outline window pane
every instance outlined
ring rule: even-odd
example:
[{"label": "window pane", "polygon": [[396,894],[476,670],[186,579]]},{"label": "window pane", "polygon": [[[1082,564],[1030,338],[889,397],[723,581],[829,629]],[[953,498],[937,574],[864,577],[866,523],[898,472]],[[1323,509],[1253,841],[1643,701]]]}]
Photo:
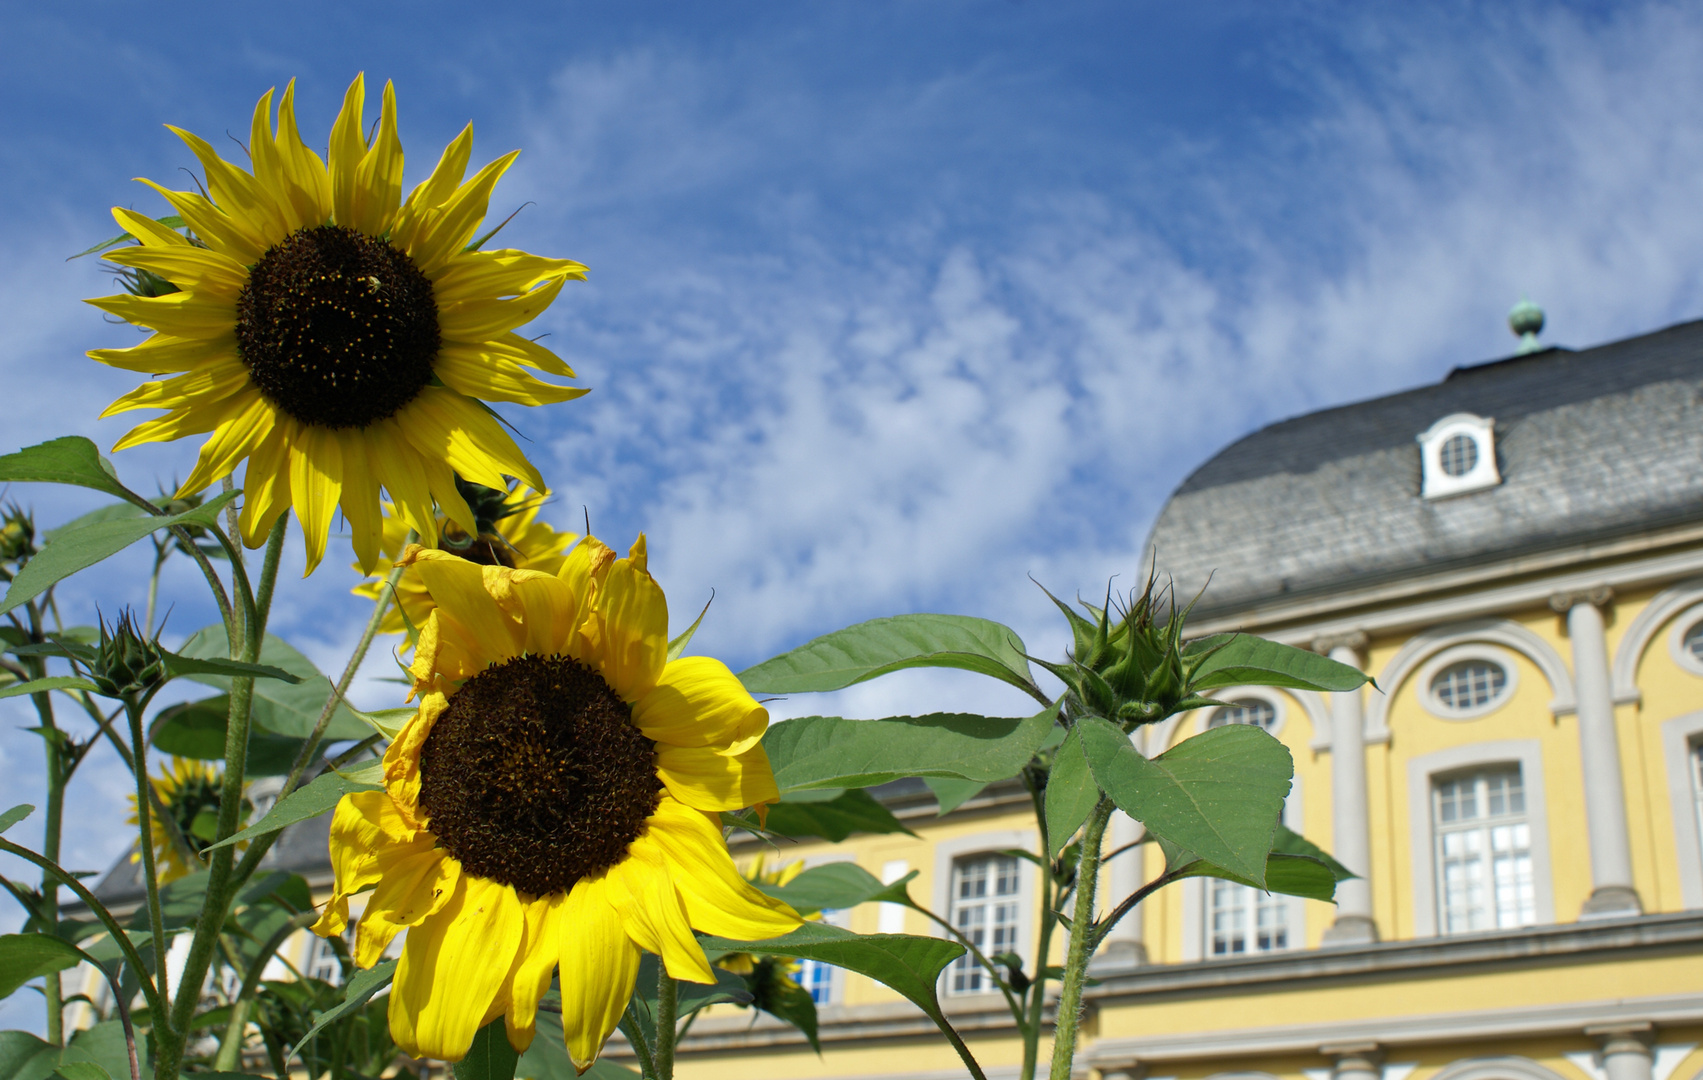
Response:
[{"label": "window pane", "polygon": [[[989,855],[956,861],[953,867],[952,908],[950,918],[954,926],[985,955],[1017,950],[1022,905],[1018,899],[1021,887],[1020,865],[1016,857]],[[953,962],[947,984],[950,992],[976,992],[992,989],[983,970],[967,953]]]},{"label": "window pane", "polygon": [[1268,952],[1289,948],[1287,927],[1288,905],[1282,896],[1270,896],[1250,887],[1218,879],[1207,879],[1208,929],[1207,949],[1211,956],[1224,956],[1255,952]]},{"label": "window pane", "polygon": [[1435,675],[1431,685],[1433,696],[1445,708],[1452,711],[1465,711],[1481,707],[1502,696],[1507,684],[1507,672],[1501,665],[1485,660],[1466,660],[1449,665]]},{"label": "window pane", "polygon": [[1269,730],[1276,722],[1276,710],[1269,702],[1254,698],[1240,698],[1232,701],[1229,706],[1220,708],[1209,717],[1207,726],[1211,728],[1233,724],[1249,724]]},{"label": "window pane", "polygon": [[1435,834],[1440,923],[1445,934],[1530,925],[1535,922],[1535,884],[1532,871],[1530,826],[1523,818],[1525,807],[1522,776],[1518,768],[1501,767],[1434,781]]}]

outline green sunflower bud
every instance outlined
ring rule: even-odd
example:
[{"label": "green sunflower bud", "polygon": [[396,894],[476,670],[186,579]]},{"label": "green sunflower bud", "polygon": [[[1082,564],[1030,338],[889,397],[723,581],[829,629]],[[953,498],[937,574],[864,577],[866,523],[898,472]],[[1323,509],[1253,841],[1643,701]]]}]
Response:
[{"label": "green sunflower bud", "polygon": [[34,544],[35,533],[33,516],[14,504],[6,508],[0,519],[0,562],[24,562],[37,551]]},{"label": "green sunflower bud", "polygon": [[1071,626],[1073,641],[1068,664],[1040,663],[1068,686],[1067,712],[1100,716],[1128,729],[1168,717],[1187,696],[1187,668],[1183,654],[1182,626],[1186,612],[1179,612],[1169,587],[1162,587],[1151,577],[1142,591],[1122,598],[1109,593],[1104,604],[1098,606],[1079,601],[1086,617],[1048,592]]},{"label": "green sunflower bud", "polygon": [[110,628],[101,620],[100,637],[90,676],[104,696],[117,697],[133,694],[144,695],[161,685],[168,677],[163,664],[158,639],[148,640],[136,628],[127,609],[118,618]]}]

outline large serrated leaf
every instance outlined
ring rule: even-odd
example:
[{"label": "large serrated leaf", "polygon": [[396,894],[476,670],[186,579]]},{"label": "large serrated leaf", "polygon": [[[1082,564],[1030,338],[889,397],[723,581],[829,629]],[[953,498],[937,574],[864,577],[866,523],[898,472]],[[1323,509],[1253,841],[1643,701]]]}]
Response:
[{"label": "large serrated leaf", "polygon": [[944,816],[976,796],[988,786],[985,782],[951,777],[938,777],[930,776],[922,779],[936,796],[938,816]]},{"label": "large serrated leaf", "polygon": [[[229,709],[229,695],[218,695],[212,698],[178,704],[161,711],[150,726],[149,743],[156,749],[178,757],[203,760],[224,761]],[[288,774],[302,745],[302,740],[273,734],[265,730],[251,730],[248,743],[245,776],[273,776]]]},{"label": "large serrated leaf", "polygon": [[321,1030],[351,1013],[364,1007],[368,1001],[380,991],[391,986],[398,960],[384,960],[370,969],[359,971],[351,978],[345,990],[343,1002],[316,1017],[315,1023],[289,1052],[287,1059],[295,1057]]},{"label": "large serrated leaf", "polygon": [[1100,792],[1091,773],[1082,748],[1079,730],[1073,727],[1056,752],[1045,790],[1044,805],[1048,844],[1048,859],[1055,859],[1085,822],[1099,799]]},{"label": "large serrated leaf", "polygon": [[1034,685],[1021,638],[1011,629],[993,621],[956,615],[914,614],[872,620],[816,638],[802,646],[741,672],[739,678],[752,693],[781,694],[838,690],[891,672],[912,668],[939,667],[960,669],[987,675],[1027,691]]},{"label": "large serrated leaf", "polygon": [[1226,725],[1187,739],[1151,761],[1138,753],[1121,730],[1099,717],[1084,716],[1077,725],[1094,779],[1125,813],[1144,824],[1151,833],[1263,887],[1266,861],[1294,770],[1288,749],[1260,728],[1249,725]]},{"label": "large serrated leaf", "polygon": [[1352,691],[1372,680],[1359,670],[1316,653],[1245,634],[1219,634],[1190,642],[1185,649],[1185,656],[1197,656],[1210,652],[1194,671],[1189,684],[1190,691],[1197,694],[1227,686],[1252,685],[1331,692]]},{"label": "large serrated leaf", "polygon": [[208,527],[215,525],[220,510],[240,493],[226,492],[196,508],[175,515],[104,520],[61,533],[49,542],[26,563],[13,580],[4,600],[0,602],[0,614],[9,611],[46,591],[59,581],[107,558],[157,530],[179,524],[192,524]]},{"label": "large serrated leaf", "polygon": [[93,442],[84,437],[67,436],[40,443],[0,457],[0,483],[21,482],[57,483],[95,489],[123,498],[127,493],[109,462],[101,455]]},{"label": "large serrated leaf", "polygon": [[130,502],[118,502],[99,508],[43,533],[44,541],[51,542],[63,534],[74,531],[85,526],[103,521],[139,518],[148,512],[142,507]]},{"label": "large serrated leaf", "polygon": [[[304,739],[310,734],[327,701],[333,697],[333,686],[308,658],[278,636],[266,634],[258,660],[299,678],[295,685],[272,680],[257,680],[254,687],[253,722],[275,734]],[[205,627],[192,636],[178,652],[187,657],[224,658],[229,649],[223,625]],[[372,730],[340,702],[324,734],[325,741],[358,740],[368,736]],[[190,674],[193,680],[228,692],[230,677],[216,673]]]},{"label": "large serrated leaf", "polygon": [[505,1028],[505,1021],[500,1017],[479,1029],[466,1055],[451,1066],[455,1080],[512,1080],[519,1056],[509,1043]]},{"label": "large serrated leaf", "polygon": [[44,975],[74,967],[85,958],[81,950],[67,941],[45,933],[0,934],[0,1000],[8,997],[31,979]]},{"label": "large serrated leaf", "polygon": [[1026,718],[1000,718],[958,714],[940,714],[872,720],[851,720],[834,717],[804,717],[770,725],[763,742],[781,792],[820,787],[867,787],[905,777],[945,776],[986,782],[1007,779],[1020,773],[1053,728],[1055,707]]},{"label": "large serrated leaf", "polygon": [[[901,833],[915,835],[884,806],[865,790],[855,788],[836,793],[834,789],[815,789],[790,793],[781,802],[770,807],[764,826],[771,834],[795,837],[815,836],[837,843],[854,834],[884,834]],[[828,799],[811,799],[807,797],[816,794],[830,795]]]},{"label": "large serrated leaf", "polygon": [[938,1001],[937,988],[941,972],[965,951],[961,944],[944,939],[892,934],[861,935],[818,923],[807,923],[785,936],[761,941],[740,941],[708,936],[699,940],[712,960],[733,951],[816,960],[868,976],[894,990],[919,1007],[944,1030],[949,1026]]}]

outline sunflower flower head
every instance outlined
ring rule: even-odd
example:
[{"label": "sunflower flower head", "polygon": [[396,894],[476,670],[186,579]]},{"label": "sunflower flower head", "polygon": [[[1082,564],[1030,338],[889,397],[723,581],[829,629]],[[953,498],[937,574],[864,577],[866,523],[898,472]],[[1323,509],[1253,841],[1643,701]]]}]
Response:
[{"label": "sunflower flower head", "polygon": [[293,81],[284,91],[273,123],[271,90],[260,99],[253,116],[247,169],[226,161],[198,136],[173,127],[205,171],[206,193],[172,191],[146,180],[175,209],[189,235],[121,207],[112,214],[137,243],[106,255],[152,287],[89,302],[154,334],[133,348],[92,350],[92,359],[127,370],[171,377],[145,383],[111,404],[103,416],[141,408],[168,410],[122,436],[115,448],[206,434],[196,466],[176,494],[185,498],[246,465],[240,528],[247,545],[259,546],[283,512],[293,508],[304,529],[309,573],[320,562],[337,508],[349,523],[358,563],[369,571],[380,559],[382,486],[407,524],[429,542],[437,536],[437,507],[470,536],[479,531],[454,477],[501,489],[510,475],[542,491],[543,482],[484,402],[536,405],[565,401],[587,391],[538,380],[528,369],[566,378],[574,374],[557,355],[514,332],[548,307],[568,279],[585,277],[583,264],[510,250],[477,250],[474,241],[495,184],[518,155],[510,152],[466,179],[472,144],[471,124],[446,149],[432,174],[404,198],[394,89],[387,82],[377,125],[367,140],[364,79],[358,75],[344,97],[324,160],[301,141],[294,112]]},{"label": "sunflower flower head", "polygon": [[[149,776],[149,783],[179,832],[198,853],[213,842],[223,777],[223,771],[208,761],[173,757],[158,776]],[[182,850],[174,840],[170,827],[156,815],[150,818],[151,836],[159,879],[162,884],[188,875],[192,869]],[[135,795],[131,793],[129,824],[139,824]],[[141,862],[140,851],[131,853],[131,863]]]},{"label": "sunflower flower head", "polygon": [[[559,531],[538,518],[544,500],[522,484],[507,492],[458,480],[458,488],[472,511],[478,531],[470,535],[445,517],[438,518],[438,547],[476,563],[554,573],[562,566],[566,551],[579,537],[577,533]],[[395,586],[395,605],[387,609],[379,630],[385,633],[402,633],[411,626],[417,630],[424,623],[435,605],[417,573],[406,570]],[[354,594],[377,600],[403,548],[409,531],[408,523],[387,506],[382,539],[382,554],[372,572],[373,578],[352,588]]]},{"label": "sunflower flower head", "polygon": [[538,1003],[558,970],[566,1047],[578,1070],[589,1069],[627,1006],[643,952],[652,952],[674,978],[710,984],[715,976],[692,931],[748,939],[780,936],[801,924],[793,909],[755,889],[735,868],[717,814],[777,800],[778,793],[761,741],[768,715],[724,665],[703,656],[668,660],[666,599],[649,572],[642,535],[624,559],[590,536],[571,550],[555,573],[470,562],[445,551],[409,546],[399,561],[417,575],[434,605],[422,627],[410,670],[419,707],[385,755],[385,790],[346,795],[337,806],[331,833],[334,893],[314,930],[325,936],[344,932],[350,895],[372,889],[356,932],[355,963],[370,968],[401,929],[408,928],[388,1009],[392,1036],[406,1053],[456,1062],[466,1054],[479,1027],[502,1015],[511,1045],[523,1051],[533,1038]]}]

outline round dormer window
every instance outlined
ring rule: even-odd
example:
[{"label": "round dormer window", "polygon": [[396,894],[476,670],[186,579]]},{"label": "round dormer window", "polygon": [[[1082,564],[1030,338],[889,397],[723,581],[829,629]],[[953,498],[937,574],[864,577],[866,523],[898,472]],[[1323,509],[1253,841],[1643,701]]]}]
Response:
[{"label": "round dormer window", "polygon": [[1450,664],[1439,671],[1432,677],[1431,692],[1436,702],[1446,710],[1457,713],[1477,712],[1502,698],[1508,690],[1508,678],[1506,669],[1491,660],[1473,658]]},{"label": "round dormer window", "polygon": [[1208,721],[1207,726],[1212,728],[1236,724],[1254,725],[1269,731],[1276,723],[1277,715],[1275,707],[1269,702],[1254,698],[1241,698],[1231,701],[1228,706],[1219,708]]},{"label": "round dormer window", "polygon": [[1468,475],[1477,465],[1479,454],[1477,443],[1472,436],[1465,434],[1455,434],[1445,441],[1439,450],[1440,464],[1444,472],[1451,477],[1462,477]]},{"label": "round dormer window", "polygon": [[1703,620],[1690,626],[1684,633],[1681,643],[1683,649],[1698,663],[1703,664]]}]

